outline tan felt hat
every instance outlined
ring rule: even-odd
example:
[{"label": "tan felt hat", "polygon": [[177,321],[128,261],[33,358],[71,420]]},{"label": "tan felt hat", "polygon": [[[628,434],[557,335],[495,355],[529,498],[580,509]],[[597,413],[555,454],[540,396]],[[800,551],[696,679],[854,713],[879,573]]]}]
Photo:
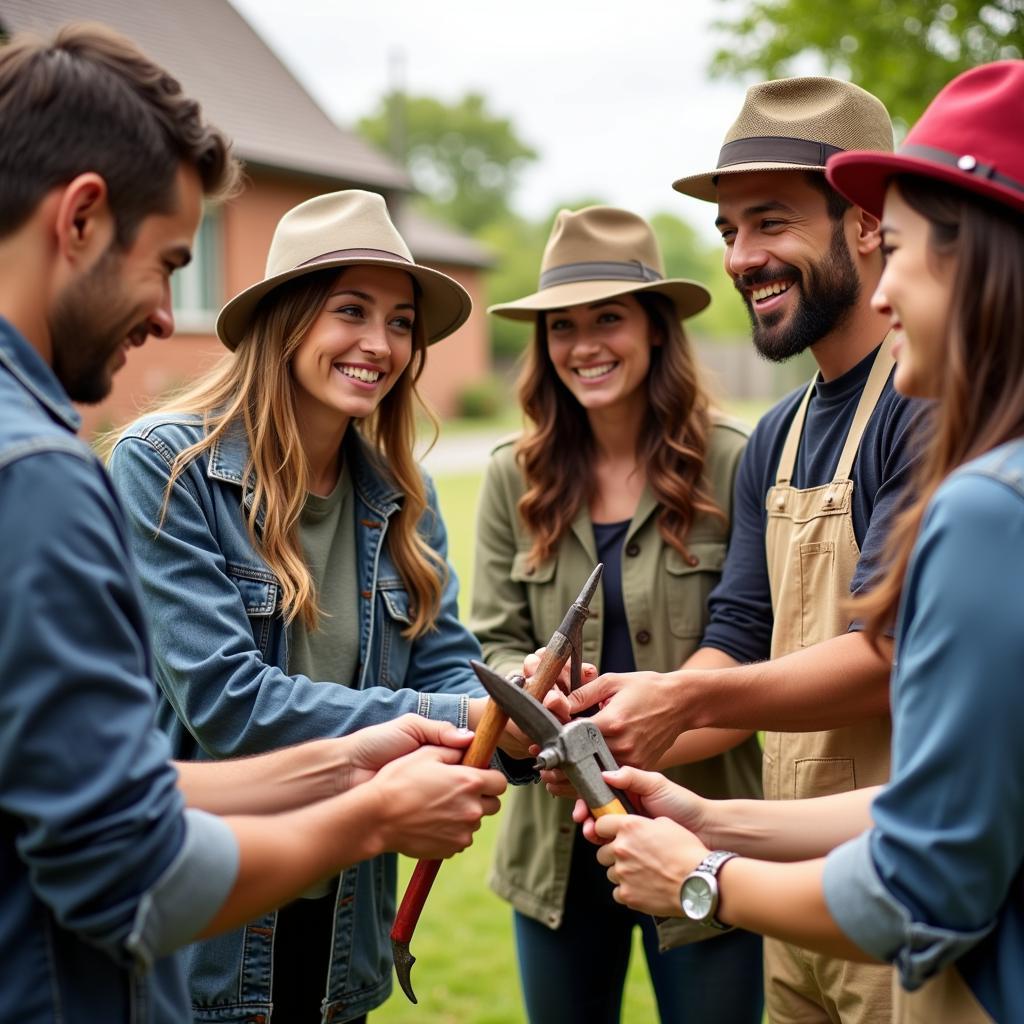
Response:
[{"label": "tan felt hat", "polygon": [[644,219],[628,211],[605,206],[590,206],[577,211],[562,210],[557,215],[543,255],[538,291],[518,300],[489,307],[488,312],[509,319],[531,321],[542,311],[563,308],[635,292],[654,291],[672,299],[681,320],[702,311],[710,303],[710,294],[703,286],[690,280],[665,278],[660,250],[652,229]]},{"label": "tan felt hat", "polygon": [[422,319],[428,343],[434,343],[451,334],[468,319],[472,300],[464,288],[447,275],[414,263],[412,254],[390,219],[384,199],[378,194],[360,190],[348,190],[319,195],[297,206],[283,216],[276,227],[268,255],[264,279],[231,299],[221,310],[216,325],[218,336],[229,349],[236,349],[260,300],[280,285],[299,276],[329,268],[351,265],[374,265],[398,268],[408,273],[420,287],[416,315]]},{"label": "tan felt hat", "polygon": [[829,77],[798,77],[770,81],[749,87],[739,116],[727,132],[715,170],[679,178],[673,184],[674,190],[711,202],[717,202],[716,180],[721,176],[756,171],[787,170],[824,170],[829,156],[849,150],[893,151],[892,125],[885,107],[877,98],[856,85]]}]

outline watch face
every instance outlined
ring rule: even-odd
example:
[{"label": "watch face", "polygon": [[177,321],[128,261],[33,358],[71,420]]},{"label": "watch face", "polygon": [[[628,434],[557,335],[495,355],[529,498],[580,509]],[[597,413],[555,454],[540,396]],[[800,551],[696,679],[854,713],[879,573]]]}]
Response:
[{"label": "watch face", "polygon": [[699,875],[695,875],[686,879],[681,890],[681,903],[683,911],[688,918],[699,921],[707,919],[711,915],[714,901],[714,894],[709,880]]}]

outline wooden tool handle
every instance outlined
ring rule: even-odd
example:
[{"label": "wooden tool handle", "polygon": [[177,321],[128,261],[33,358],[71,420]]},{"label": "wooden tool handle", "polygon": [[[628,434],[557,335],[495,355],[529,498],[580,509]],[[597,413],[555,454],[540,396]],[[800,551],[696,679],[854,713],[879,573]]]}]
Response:
[{"label": "wooden tool handle", "polygon": [[591,808],[591,814],[595,819],[602,816],[609,815],[625,815],[629,813],[617,797],[607,804],[601,807],[595,808]]},{"label": "wooden tool handle", "polygon": [[427,896],[442,864],[442,860],[430,860],[420,859],[416,865],[405,892],[390,934],[393,941],[408,944],[415,929]]}]

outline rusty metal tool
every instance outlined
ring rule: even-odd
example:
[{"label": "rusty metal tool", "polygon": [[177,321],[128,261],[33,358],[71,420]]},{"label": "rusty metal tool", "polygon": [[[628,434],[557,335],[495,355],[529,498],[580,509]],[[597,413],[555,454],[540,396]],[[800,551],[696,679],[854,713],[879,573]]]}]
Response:
[{"label": "rusty metal tool", "polygon": [[604,781],[600,772],[613,770],[618,767],[598,728],[587,718],[578,718],[563,724],[539,701],[481,663],[474,661],[472,667],[493,701],[504,710],[515,724],[541,748],[534,764],[539,769],[561,768],[595,817],[610,814],[636,813],[625,794],[615,790]]},{"label": "rusty metal tool", "polygon": [[[538,668],[529,681],[523,684],[497,677],[521,693],[527,693],[540,701],[556,682],[565,662],[570,661],[570,675],[573,688],[579,686],[582,660],[582,627],[589,615],[589,605],[601,579],[604,565],[598,564],[548,642]],[[416,958],[410,952],[410,942],[424,905],[442,862],[438,860],[419,860],[404,894],[390,935],[397,978],[403,991],[413,1004],[417,1001],[411,982],[411,970]],[[508,714],[492,700],[487,704],[472,741],[462,760],[462,764],[483,768],[489,765],[494,755],[498,741],[508,722]]]}]

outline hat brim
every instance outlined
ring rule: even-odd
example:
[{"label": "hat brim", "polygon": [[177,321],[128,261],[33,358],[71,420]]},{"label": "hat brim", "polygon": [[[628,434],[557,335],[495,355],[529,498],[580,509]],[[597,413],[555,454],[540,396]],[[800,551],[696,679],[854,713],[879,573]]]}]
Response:
[{"label": "hat brim", "polygon": [[696,282],[684,279],[669,279],[652,282],[630,283],[619,279],[569,282],[544,289],[513,302],[493,305],[488,308],[488,313],[511,320],[534,321],[538,313],[640,292],[656,292],[664,295],[672,301],[681,320],[699,313],[709,305],[712,297],[705,287]]},{"label": "hat brim", "polygon": [[913,174],[941,181],[1010,206],[1019,212],[1024,212],[1024,193],[985,178],[975,176],[954,166],[915,156],[881,153],[868,150],[838,154],[830,159],[826,171],[827,178],[834,188],[852,202],[877,217],[881,218],[887,189],[892,177],[902,174]]},{"label": "hat brim", "polygon": [[679,192],[708,202],[717,203],[718,197],[716,182],[720,177],[746,173],[777,171],[825,171],[825,165],[818,165],[777,162],[759,162],[733,165],[700,174],[683,177],[673,182],[673,189]]},{"label": "hat brim", "polygon": [[433,269],[395,259],[365,257],[359,256],[323,260],[272,276],[242,291],[223,307],[217,318],[216,331],[223,344],[231,350],[237,348],[260,301],[284,283],[313,272],[356,265],[381,266],[405,271],[416,281],[420,289],[416,315],[422,320],[427,344],[432,345],[451,334],[466,322],[473,307],[468,292],[452,278]]}]

